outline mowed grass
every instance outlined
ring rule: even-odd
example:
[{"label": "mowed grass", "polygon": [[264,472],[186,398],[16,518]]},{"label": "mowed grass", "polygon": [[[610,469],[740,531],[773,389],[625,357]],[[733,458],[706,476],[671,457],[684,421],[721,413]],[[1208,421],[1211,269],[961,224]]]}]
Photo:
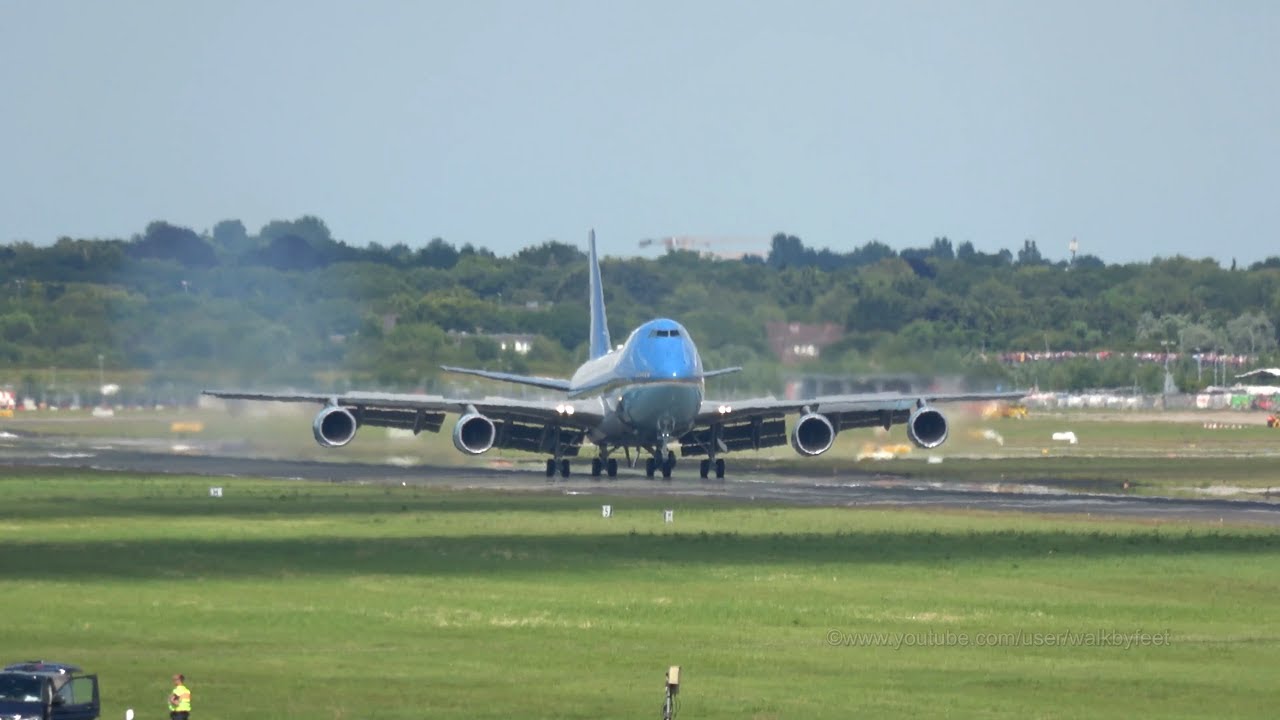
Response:
[{"label": "mowed grass", "polygon": [[[1183,524],[1143,524],[1012,515],[799,508],[703,501],[454,492],[417,488],[33,471],[0,478],[0,647],[5,659],[44,658],[78,663],[101,674],[105,719],[136,707],[140,719],[163,717],[171,673],[187,673],[199,718],[567,718],[656,716],[667,665],[683,666],[682,718],[1007,717],[1275,717],[1280,640],[1274,619],[1280,588],[1280,534],[1275,529]],[[1034,638],[1071,632],[1094,638],[1094,645],[1047,644]],[[856,633],[881,633],[898,647],[855,647]],[[1162,635],[1168,644],[1121,645],[1137,631]],[[225,489],[221,500],[208,497],[214,483]],[[614,517],[601,518],[603,502],[612,502]],[[675,523],[662,522],[665,508],[675,509]]]},{"label": "mowed grass", "polygon": [[1074,457],[1053,456],[1044,458],[977,459],[969,458],[949,459],[941,464],[904,460],[884,465],[883,472],[895,476],[940,481],[976,483],[1004,490],[1016,489],[1014,484],[1042,484],[1068,491],[1201,498],[1223,495],[1237,499],[1274,502],[1280,499],[1280,459],[1248,457],[1162,459],[1158,458]]}]

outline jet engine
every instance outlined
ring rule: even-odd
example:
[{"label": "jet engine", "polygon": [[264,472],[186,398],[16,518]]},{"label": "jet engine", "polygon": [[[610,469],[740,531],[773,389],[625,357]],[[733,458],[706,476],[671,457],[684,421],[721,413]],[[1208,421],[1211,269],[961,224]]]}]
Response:
[{"label": "jet engine", "polygon": [[933,449],[943,444],[948,436],[948,425],[946,419],[940,411],[930,406],[922,406],[913,411],[907,420],[907,433],[910,441],[918,447],[925,449]]},{"label": "jet engine", "polygon": [[331,448],[344,446],[351,442],[355,435],[358,427],[358,423],[350,411],[341,407],[327,406],[318,413],[313,422],[313,433],[316,440],[323,447]]},{"label": "jet engine", "polygon": [[462,416],[455,425],[452,436],[454,446],[461,452],[472,455],[478,455],[484,453],[494,445],[496,438],[496,428],[494,422],[483,415],[472,413]]},{"label": "jet engine", "polygon": [[796,424],[791,437],[791,445],[800,455],[815,456],[823,453],[831,448],[836,432],[828,418],[821,414],[811,413],[800,417]]}]

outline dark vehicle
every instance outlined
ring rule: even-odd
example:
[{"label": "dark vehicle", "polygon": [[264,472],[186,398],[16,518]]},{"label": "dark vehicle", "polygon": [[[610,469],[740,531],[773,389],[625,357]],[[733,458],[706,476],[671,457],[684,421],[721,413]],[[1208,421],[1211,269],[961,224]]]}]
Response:
[{"label": "dark vehicle", "polygon": [[80,675],[80,668],[72,665],[33,661],[9,665],[0,671],[0,720],[95,720],[101,711],[97,675]]}]

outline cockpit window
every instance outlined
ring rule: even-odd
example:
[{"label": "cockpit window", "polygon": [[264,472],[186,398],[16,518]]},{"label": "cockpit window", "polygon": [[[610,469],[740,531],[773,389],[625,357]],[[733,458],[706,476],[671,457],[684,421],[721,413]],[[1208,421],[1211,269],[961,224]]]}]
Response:
[{"label": "cockpit window", "polygon": [[679,337],[680,334],[678,330],[672,329],[669,330],[665,329],[658,329],[651,332],[651,337]]}]

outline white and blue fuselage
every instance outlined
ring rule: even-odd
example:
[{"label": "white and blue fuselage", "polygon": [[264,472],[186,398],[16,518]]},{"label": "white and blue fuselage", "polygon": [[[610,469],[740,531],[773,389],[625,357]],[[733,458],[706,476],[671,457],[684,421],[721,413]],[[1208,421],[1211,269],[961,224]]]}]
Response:
[{"label": "white and blue fuselage", "polygon": [[685,328],[676,321],[663,318],[649,321],[638,327],[621,346],[582,365],[570,380],[568,393],[571,398],[599,396],[604,406],[604,417],[599,427],[588,433],[593,442],[612,445],[654,448],[659,453],[664,452],[667,441],[681,436],[693,427],[703,400],[705,383],[702,363],[696,347]]},{"label": "white and blue fuselage", "polygon": [[[588,336],[588,360],[568,379],[515,375],[507,373],[445,366],[445,370],[564,392],[575,404],[558,405],[556,411],[571,415],[574,406],[599,401],[599,408],[591,407],[590,422],[573,422],[597,448],[600,455],[592,462],[593,475],[599,475],[603,466],[612,477],[616,472],[616,461],[608,457],[614,449],[647,449],[651,455],[646,470],[651,475],[659,467],[668,478],[676,460],[667,445],[693,431],[703,407],[705,378],[741,370],[737,367],[705,372],[695,344],[684,326],[668,318],[652,319],[635,329],[621,346],[612,346],[605,314],[603,286],[593,232],[589,240],[589,282],[590,324]],[[496,425],[473,409],[462,417],[455,432],[455,446],[474,455],[491,447],[497,438]],[[540,443],[536,446],[554,452],[547,466],[548,475],[556,471],[568,476],[568,462],[562,455],[566,443],[553,439],[549,446]],[[548,425],[557,438],[561,426]],[[723,461],[719,462],[717,474],[722,474]]]}]

